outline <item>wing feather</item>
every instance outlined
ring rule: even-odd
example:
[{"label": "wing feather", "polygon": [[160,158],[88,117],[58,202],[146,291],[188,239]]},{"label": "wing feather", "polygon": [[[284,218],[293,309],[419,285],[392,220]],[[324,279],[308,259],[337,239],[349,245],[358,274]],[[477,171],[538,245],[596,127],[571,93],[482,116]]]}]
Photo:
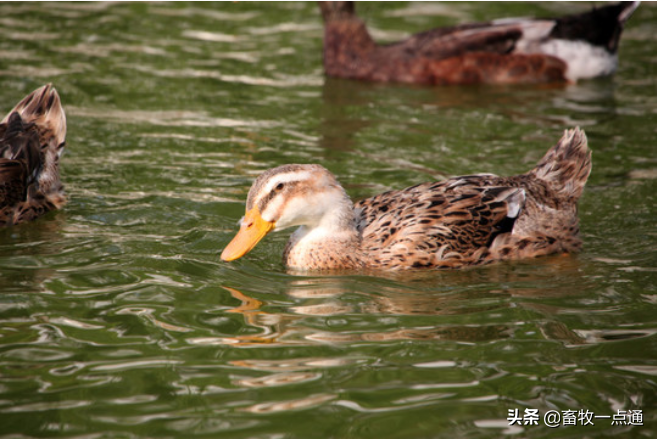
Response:
[{"label": "wing feather", "polygon": [[464,262],[474,257],[481,257],[498,234],[509,233],[525,202],[525,190],[519,187],[495,186],[489,176],[468,176],[442,182],[421,184],[404,190],[387,192],[358,202],[356,206],[360,213],[357,226],[362,235],[364,250],[382,266],[408,264],[416,267],[446,264],[459,260]]}]

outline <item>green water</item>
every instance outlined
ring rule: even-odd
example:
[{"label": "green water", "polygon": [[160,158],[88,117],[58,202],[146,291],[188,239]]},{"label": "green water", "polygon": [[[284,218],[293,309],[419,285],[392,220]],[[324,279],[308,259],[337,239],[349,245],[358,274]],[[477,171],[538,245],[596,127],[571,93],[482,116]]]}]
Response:
[{"label": "green water", "polygon": [[[315,3],[135,4],[77,3],[0,3],[0,104],[3,113],[40,84],[55,83],[68,115],[67,152],[63,159],[63,177],[70,199],[66,207],[33,223],[0,231],[0,436],[10,438],[54,437],[77,438],[338,438],[657,437],[657,211],[655,204],[657,169],[657,7],[645,2],[628,24],[621,47],[617,76],[568,86],[427,88],[325,80],[321,65],[321,24]],[[250,183],[261,171],[284,163],[317,162],[332,170],[354,199],[451,175],[486,172],[508,175],[529,170],[565,129],[578,125],[586,130],[593,153],[593,171],[580,206],[585,251],[574,257],[552,257],[454,272],[438,272],[407,276],[308,276],[286,272],[280,258],[288,233],[271,234],[243,260],[222,264],[218,255],[235,233]],[[551,15],[586,9],[591,4],[389,4],[363,4],[359,10],[379,40],[390,40],[434,26],[506,16]],[[587,410],[596,416],[613,416],[620,410],[642,410],[643,426],[612,425],[612,418],[593,418],[594,425],[546,427],[542,416],[548,411]],[[539,425],[508,425],[509,410],[539,409]]]}]

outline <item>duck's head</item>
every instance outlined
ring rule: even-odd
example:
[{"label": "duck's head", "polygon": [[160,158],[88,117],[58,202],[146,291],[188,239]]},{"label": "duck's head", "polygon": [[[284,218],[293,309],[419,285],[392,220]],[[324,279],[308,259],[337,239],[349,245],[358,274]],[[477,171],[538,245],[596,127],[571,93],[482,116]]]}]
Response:
[{"label": "duck's head", "polygon": [[310,229],[321,227],[329,230],[342,224],[345,219],[351,220],[353,216],[353,207],[344,190],[330,172],[322,166],[314,164],[289,164],[268,170],[257,178],[248,193],[245,216],[241,219],[239,232],[222,252],[221,259],[225,261],[232,261],[245,255],[269,232],[296,226],[304,226]]},{"label": "duck's head", "polygon": [[318,2],[322,16],[325,22],[335,21],[348,19],[355,16],[354,1],[321,1]]}]

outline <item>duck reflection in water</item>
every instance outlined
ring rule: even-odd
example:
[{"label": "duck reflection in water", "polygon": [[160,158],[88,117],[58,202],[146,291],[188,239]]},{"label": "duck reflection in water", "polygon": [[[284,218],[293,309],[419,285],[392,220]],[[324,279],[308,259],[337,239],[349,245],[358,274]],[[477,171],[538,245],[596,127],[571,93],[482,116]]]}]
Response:
[{"label": "duck reflection in water", "polygon": [[[581,270],[581,263],[575,259],[556,256],[540,260],[541,270],[536,270],[536,262],[531,265],[501,265],[457,272],[440,272],[439,277],[416,274],[391,277],[386,280],[371,278],[312,277],[294,280],[288,287],[287,295],[297,303],[279,310],[259,295],[257,299],[231,287],[224,287],[240,304],[226,312],[242,315],[246,325],[258,332],[215,338],[205,342],[238,346],[277,345],[311,345],[317,343],[348,343],[407,340],[445,340],[468,343],[485,342],[513,338],[516,331],[535,325],[545,338],[564,342],[569,345],[582,344],[584,339],[558,318],[561,310],[535,302],[535,299],[574,297],[581,293],[568,287],[568,281]],[[470,315],[476,319],[467,325],[448,325],[449,316]],[[379,323],[373,324],[375,331],[367,331],[367,319],[374,319],[378,322],[381,318],[390,320],[389,330],[382,331]],[[323,326],[335,327],[334,331],[318,330],[312,322],[314,318],[330,319]],[[565,283],[557,283],[553,289],[545,288],[546,279],[560,279]],[[518,310],[523,310],[521,318],[526,319],[528,313],[533,316],[532,321],[518,321]],[[499,318],[492,315],[508,316],[508,321],[501,323]],[[498,285],[508,285],[502,290]]]}]

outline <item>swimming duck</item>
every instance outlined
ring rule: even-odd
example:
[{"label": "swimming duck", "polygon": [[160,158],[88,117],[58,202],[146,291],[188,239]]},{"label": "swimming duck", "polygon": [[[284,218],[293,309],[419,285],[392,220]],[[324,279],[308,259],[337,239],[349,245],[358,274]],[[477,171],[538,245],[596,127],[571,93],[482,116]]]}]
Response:
[{"label": "swimming duck", "polygon": [[291,268],[316,270],[353,269],[397,270],[427,268],[456,268],[507,259],[527,258],[557,253],[573,253],[581,248],[577,212],[577,204],[591,170],[591,155],[584,132],[576,128],[567,131],[556,145],[552,147],[530,172],[512,177],[501,177],[491,174],[466,175],[438,182],[428,182],[401,190],[391,191],[353,203],[333,174],[318,164],[288,164],[266,171],[256,179],[247,196],[246,211],[238,233],[223,251],[221,258],[226,262],[245,256],[268,232],[298,226],[284,249],[284,263]]},{"label": "swimming duck", "polygon": [[33,220],[49,211],[60,208],[66,201],[59,175],[59,159],[64,149],[66,133],[66,118],[58,93],[52,85],[48,83],[29,94],[14,107],[0,123],[0,226],[8,226]]},{"label": "swimming duck", "polygon": [[328,76],[372,81],[447,85],[483,83],[526,83],[569,82],[611,74],[616,70],[618,62],[617,50],[620,36],[626,21],[637,7],[639,2],[625,2],[601,7],[585,13],[552,19],[506,19],[435,29],[416,34],[403,41],[387,45],[379,45],[374,42],[362,20],[355,14],[353,2],[319,2],[324,22],[324,69]]}]

